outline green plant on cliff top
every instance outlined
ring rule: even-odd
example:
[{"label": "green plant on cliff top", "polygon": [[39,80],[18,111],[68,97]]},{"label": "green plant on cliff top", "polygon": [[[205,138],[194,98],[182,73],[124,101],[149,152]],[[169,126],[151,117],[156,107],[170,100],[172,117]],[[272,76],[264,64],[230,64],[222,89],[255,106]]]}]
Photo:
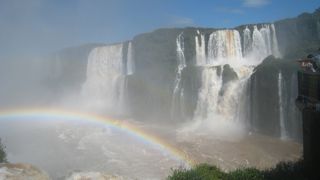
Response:
[{"label": "green plant on cliff top", "polygon": [[7,162],[7,160],[5,151],[5,147],[2,143],[0,138],[0,163]]},{"label": "green plant on cliff top", "polygon": [[171,174],[167,179],[170,180],[277,180],[282,179],[299,180],[303,180],[308,179],[305,172],[302,160],[294,162],[281,162],[273,168],[265,170],[260,170],[253,168],[241,168],[227,173],[222,171],[218,167],[211,165],[205,164],[201,164],[194,167],[190,169],[177,169],[173,170]]}]

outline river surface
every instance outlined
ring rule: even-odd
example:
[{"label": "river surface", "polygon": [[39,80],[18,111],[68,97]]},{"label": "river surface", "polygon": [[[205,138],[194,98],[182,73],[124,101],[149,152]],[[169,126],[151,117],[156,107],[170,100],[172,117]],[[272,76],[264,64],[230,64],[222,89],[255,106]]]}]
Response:
[{"label": "river surface", "polygon": [[[53,179],[64,179],[78,173],[91,175],[98,172],[128,179],[164,179],[175,168],[188,168],[190,164],[184,159],[188,159],[195,163],[207,163],[214,164],[227,171],[242,167],[257,167],[262,169],[271,167],[280,161],[296,160],[301,157],[302,149],[301,144],[256,134],[248,133],[237,134],[230,136],[206,133],[199,133],[195,131],[186,131],[184,126],[139,122],[132,120],[126,120],[125,122],[133,125],[144,133],[161,140],[154,141],[131,132],[127,129],[115,128],[100,123],[79,121],[68,121],[61,119],[26,119],[13,120],[0,120],[0,137],[5,145],[9,161],[13,163],[30,163],[43,170]],[[180,153],[174,153],[172,149],[176,149]]]}]

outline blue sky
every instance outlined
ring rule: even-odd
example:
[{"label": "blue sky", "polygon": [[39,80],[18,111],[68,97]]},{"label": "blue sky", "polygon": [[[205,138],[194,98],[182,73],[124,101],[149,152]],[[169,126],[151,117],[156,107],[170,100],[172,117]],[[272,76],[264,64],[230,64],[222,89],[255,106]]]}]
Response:
[{"label": "blue sky", "polygon": [[161,27],[184,27],[188,26],[207,27],[234,27],[243,24],[263,22],[270,22],[281,19],[296,16],[303,12],[313,12],[316,8],[320,7],[320,0],[0,0],[0,57],[5,54],[47,52],[54,51],[65,47],[96,42],[108,43],[117,42],[130,39],[139,33],[148,32]]}]

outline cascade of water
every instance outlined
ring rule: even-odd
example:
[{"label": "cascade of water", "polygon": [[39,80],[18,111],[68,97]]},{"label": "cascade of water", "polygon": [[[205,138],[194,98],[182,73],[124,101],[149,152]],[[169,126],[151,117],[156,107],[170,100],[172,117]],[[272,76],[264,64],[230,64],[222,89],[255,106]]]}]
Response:
[{"label": "cascade of water", "polygon": [[219,93],[222,87],[222,75],[223,71],[222,67],[211,67],[209,68],[205,68],[202,70],[201,77],[201,87],[198,94],[198,99],[197,106],[195,112],[195,118],[205,119],[216,113],[217,113],[218,109]]},{"label": "cascade of water", "polygon": [[246,120],[248,113],[250,107],[248,106],[249,100],[248,92],[250,83],[249,84],[251,74],[253,73],[253,67],[249,67],[243,66],[242,67],[236,68],[235,71],[236,71],[239,78],[239,79],[235,81],[228,84],[227,93],[224,95],[225,99],[225,109],[229,109],[227,111],[230,118],[231,119],[238,122]]},{"label": "cascade of water", "polygon": [[278,78],[278,89],[279,105],[279,111],[280,127],[280,135],[281,139],[285,139],[287,138],[287,134],[285,124],[285,110],[284,108],[285,106],[283,94],[283,89],[284,89],[282,73],[280,72],[279,71]]},{"label": "cascade of water", "polygon": [[223,83],[223,66],[216,66],[202,69],[201,87],[198,94],[198,100],[196,109],[195,114],[195,119],[207,119],[211,117],[216,117],[216,115],[220,115],[222,117],[227,120],[238,121],[240,120],[240,114],[243,118],[242,112],[240,112],[240,105],[242,105],[241,99],[247,83],[253,68],[244,66],[240,67],[236,70],[239,79],[229,82],[226,84]]},{"label": "cascade of water", "polygon": [[197,30],[197,35],[195,37],[195,42],[196,46],[195,44],[196,52],[196,65],[198,66],[202,66],[206,65],[206,61],[205,46],[205,38],[203,34],[202,34],[198,31]]},{"label": "cascade of water", "polygon": [[291,75],[290,92],[288,99],[289,102],[287,103],[288,111],[288,115],[287,119],[291,121],[287,121],[288,124],[286,128],[287,130],[287,136],[290,137],[301,137],[301,135],[302,131],[299,129],[302,125],[301,114],[297,107],[298,106],[294,106],[296,98],[298,95],[298,86],[297,82],[298,82],[296,74],[295,73]]},{"label": "cascade of water", "polygon": [[206,59],[205,48],[204,35],[197,31],[197,34],[195,38],[196,46],[196,64],[201,66],[208,65],[235,64],[240,62],[244,59],[243,63],[252,64],[256,64],[260,63],[263,59],[272,54],[277,57],[280,57],[280,53],[278,49],[278,45],[275,28],[273,24],[265,24],[260,27],[260,30],[257,25],[253,26],[253,30],[252,34],[250,30],[247,26],[243,31],[243,41],[241,44],[241,38],[239,32],[236,30],[218,30],[211,33],[209,37],[207,50],[208,54]]},{"label": "cascade of water", "polygon": [[317,21],[316,25],[317,29],[317,34],[319,40],[320,38],[320,21]]},{"label": "cascade of water", "polygon": [[266,49],[266,55],[268,55],[272,54],[271,41],[272,43],[271,39],[271,35],[270,26],[268,25],[263,25],[260,30],[260,32],[264,40],[265,45]]},{"label": "cascade of water", "polygon": [[276,57],[281,57],[280,53],[278,49],[278,44],[274,24],[268,25],[270,24],[262,25],[262,26],[259,30],[256,24],[253,28],[252,39],[250,36],[250,31],[247,27],[243,32],[244,40],[243,44],[245,59],[248,59],[249,61],[256,62],[255,64],[259,63],[265,58],[270,55],[274,55]]},{"label": "cascade of water", "polygon": [[185,103],[184,90],[183,86],[180,91],[180,102],[179,100],[180,108],[180,113],[182,118],[185,118],[186,117],[185,113],[186,115]]},{"label": "cascade of water", "polygon": [[253,34],[252,51],[253,55],[259,62],[264,58],[268,56],[268,52],[265,40],[261,33],[258,29],[257,26],[254,26]]},{"label": "cascade of water", "polygon": [[122,60],[123,58],[123,44],[116,44],[118,45],[113,45],[101,47],[96,48],[91,51],[88,58],[87,71],[87,78],[82,88],[82,94],[84,98],[85,104],[88,108],[92,108],[96,110],[104,109],[108,111],[119,112],[121,111],[125,95],[125,75],[123,69],[125,67]]},{"label": "cascade of water", "polygon": [[281,54],[278,47],[278,42],[276,34],[276,32],[274,24],[271,24],[272,38],[272,54],[276,57],[281,57]]},{"label": "cascade of water", "polygon": [[242,52],[240,35],[238,31],[236,30],[219,30],[210,34],[208,45],[208,63],[212,65],[219,64],[232,63],[232,61],[237,60],[241,60],[242,58]]},{"label": "cascade of water", "polygon": [[[183,114],[183,113],[180,108],[180,110],[177,108],[179,107],[183,107],[183,91],[181,88],[181,74],[183,70],[186,66],[186,62],[184,52],[184,40],[183,33],[180,33],[176,39],[176,43],[177,63],[177,71],[174,83],[173,95],[171,109],[171,117],[172,119],[176,118],[174,116],[175,113]],[[177,110],[180,111],[181,112],[177,112]],[[177,103],[177,102],[179,102],[178,106]]]},{"label": "cascade of water", "polygon": [[[228,34],[232,34],[231,38],[227,39],[229,40],[228,46],[229,45],[231,48],[232,46],[233,52],[231,56],[230,55],[227,57],[232,57],[236,59],[237,60],[242,60],[243,55],[242,54],[241,38],[240,34],[237,30],[233,30],[232,33],[228,32],[230,33]],[[230,37],[230,36],[231,35],[227,36]]]},{"label": "cascade of water", "polygon": [[253,68],[252,68],[250,73],[247,77],[242,80],[241,86],[242,90],[240,93],[240,100],[236,117],[238,118],[237,121],[239,121],[243,120],[247,127],[251,127],[251,125],[252,125],[250,121],[251,119],[251,102],[252,92],[252,88],[251,84],[252,84],[251,80],[251,76],[253,72]]},{"label": "cascade of water", "polygon": [[252,43],[251,32],[249,28],[247,26],[243,31],[243,52],[244,58],[246,55],[247,57],[250,52],[251,52],[252,48]]},{"label": "cascade of water", "polygon": [[133,53],[132,46],[132,42],[129,42],[128,46],[127,59],[127,75],[131,75],[133,74],[135,70],[135,66]]},{"label": "cascade of water", "polygon": [[[194,115],[194,119],[210,119],[218,115],[224,119],[233,120],[239,120],[240,118],[241,111],[239,107],[241,103],[241,97],[246,86],[249,77],[253,70],[253,68],[242,63],[243,57],[241,39],[239,32],[236,30],[220,30],[210,33],[207,50],[208,54],[206,67],[203,67],[201,77],[201,86],[198,93],[198,99],[196,109]],[[239,79],[236,79],[231,82],[224,84],[223,79],[224,64],[230,64]],[[244,47],[247,54],[252,50],[252,40],[249,28],[244,29],[245,39]],[[260,38],[258,40],[255,36],[255,41],[261,44],[253,44],[260,47],[257,49],[264,49],[259,46],[265,45],[264,40],[260,32],[256,29]],[[199,55],[199,47],[196,47],[197,58]]]},{"label": "cascade of water", "polygon": [[214,62],[218,62],[218,59],[223,57],[224,53],[225,41],[218,35],[221,34],[217,31],[210,34],[209,38],[208,47],[208,59],[210,64],[214,64]]}]

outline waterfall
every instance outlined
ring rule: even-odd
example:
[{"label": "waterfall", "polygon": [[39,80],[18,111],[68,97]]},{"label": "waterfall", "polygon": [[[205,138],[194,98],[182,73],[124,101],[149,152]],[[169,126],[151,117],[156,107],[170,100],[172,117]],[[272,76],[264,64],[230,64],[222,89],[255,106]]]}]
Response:
[{"label": "waterfall", "polygon": [[201,86],[198,95],[198,99],[197,106],[195,112],[195,118],[198,119],[206,119],[211,117],[218,113],[219,94],[222,87],[222,80],[223,66],[220,66],[216,67],[208,67],[203,69],[201,73]]},{"label": "waterfall", "polygon": [[260,32],[264,41],[266,49],[266,55],[268,55],[272,54],[271,39],[271,32],[269,26],[270,25],[263,25],[260,30]]},{"label": "waterfall", "polygon": [[276,57],[280,57],[281,55],[278,48],[278,44],[274,24],[268,25],[270,24],[264,24],[266,25],[261,25],[260,30],[257,25],[253,26],[253,29],[252,38],[250,28],[246,27],[243,32],[243,39],[244,57],[247,61],[252,63],[255,65],[259,64],[263,59],[270,55],[274,55]]},{"label": "waterfall", "polygon": [[[273,24],[264,24],[259,29],[257,25],[253,26],[252,34],[248,26],[244,29],[242,33],[243,37],[243,42],[241,42],[241,38],[240,34],[238,30],[218,30],[211,33],[209,37],[207,50],[208,54],[207,60],[207,64],[214,65],[229,64],[256,65],[260,63],[263,59],[270,55],[273,55],[280,58],[280,53],[278,49],[278,45],[275,28]],[[203,48],[204,42],[199,43],[199,34],[196,37],[196,53],[197,65],[201,64],[203,66],[205,62],[204,58],[205,54],[205,48]],[[201,39],[205,37],[202,34]]]},{"label": "waterfall", "polygon": [[276,36],[276,32],[274,24],[271,24],[272,38],[272,52],[275,57],[281,57],[281,55],[279,51],[277,38]]},{"label": "waterfall", "polygon": [[240,34],[238,30],[218,30],[211,33],[209,37],[207,51],[207,56],[206,58],[205,36],[198,30],[195,39],[196,65],[200,66],[207,65],[213,65],[230,64],[235,63],[232,61],[240,61],[244,59],[246,60],[248,64],[252,64],[247,61],[256,61],[255,66],[259,63],[265,58],[270,55],[274,55],[276,57],[280,57],[280,53],[278,47],[276,32],[274,24],[264,24],[259,29],[257,25],[253,26],[253,30],[252,34],[248,26],[243,30],[243,41],[241,44],[241,38]]},{"label": "waterfall", "polygon": [[[242,96],[245,91],[245,86],[250,75],[251,74],[247,74],[245,78],[239,79],[233,81],[223,85],[224,86],[222,90],[224,91],[219,100],[218,113],[222,115],[228,120],[235,121],[233,122],[238,121],[238,122],[242,120],[240,117],[241,116],[243,112],[240,112],[241,105],[243,105],[242,102]],[[244,68],[246,67],[241,67]]]},{"label": "waterfall", "polygon": [[264,37],[260,31],[258,30],[257,26],[254,26],[252,47],[252,53],[254,53],[255,59],[256,57],[259,61],[268,56],[268,51],[269,51],[265,41]]},{"label": "waterfall", "polygon": [[320,38],[320,21],[317,21],[316,25],[317,29],[317,34],[319,40]]},{"label": "waterfall", "polygon": [[205,44],[205,39],[203,34],[201,34],[198,30],[197,32],[197,36],[195,38],[196,55],[196,65],[198,66],[202,66],[206,65],[206,61]]},{"label": "waterfall", "polygon": [[183,115],[183,111],[180,109],[178,109],[183,107],[183,89],[181,89],[181,77],[183,69],[186,67],[186,62],[184,52],[184,40],[183,33],[180,33],[176,39],[176,43],[177,63],[177,69],[176,76],[174,82],[173,95],[171,107],[171,118],[173,119],[177,117],[173,114],[178,114]]},{"label": "waterfall", "polygon": [[126,80],[125,75],[123,71],[125,67],[123,61],[123,44],[117,44],[115,45],[105,46],[96,48],[91,51],[88,58],[87,71],[87,75],[86,80],[82,88],[82,94],[84,101],[85,106],[90,109],[97,110],[104,110],[112,112],[120,113],[123,109],[125,94]]},{"label": "waterfall", "polygon": [[127,60],[127,75],[132,75],[134,73],[135,69],[134,57],[132,47],[132,42],[129,42],[128,45]]},{"label": "waterfall", "polygon": [[[224,30],[216,30],[209,35],[208,43],[203,42],[205,36],[198,31],[195,37],[195,48],[197,65],[201,65],[201,85],[198,91],[198,97],[194,114],[194,119],[199,120],[210,120],[220,119],[237,122],[247,119],[250,114],[250,107],[246,107],[245,103],[250,101],[250,97],[246,93],[251,89],[248,85],[250,78],[255,66],[259,64],[263,59],[272,54],[278,57],[278,47],[276,37],[275,29],[273,25],[264,24],[258,27],[257,25],[253,26],[251,31],[247,26],[242,32],[243,37],[242,42],[239,31],[230,29]],[[229,75],[227,74],[236,74],[234,78],[225,82],[224,77]],[[230,69],[225,69],[225,64],[230,64]]]},{"label": "waterfall", "polygon": [[248,29],[248,25],[243,31],[243,55],[246,56],[251,52],[252,48],[252,43],[251,32],[249,28]]},{"label": "waterfall", "polygon": [[289,137],[298,138],[302,137],[302,130],[300,129],[302,125],[302,120],[301,113],[298,109],[298,107],[294,105],[295,103],[296,98],[298,95],[298,83],[297,77],[295,73],[294,72],[291,76],[290,89],[290,94],[287,96],[288,100],[287,107],[288,111],[287,114],[288,118],[287,125],[286,130],[287,128],[287,136]]},{"label": "waterfall", "polygon": [[195,112],[195,119],[209,119],[218,115],[226,120],[236,121],[240,121],[240,117],[244,112],[240,111],[242,103],[241,99],[244,94],[249,77],[253,70],[253,68],[247,67],[240,67],[236,72],[246,72],[246,74],[241,76],[239,73],[237,73],[239,79],[236,79],[227,83],[223,83],[224,66],[216,66],[212,67],[206,67],[202,70],[201,75],[201,86],[198,95],[198,100]]},{"label": "waterfall", "polygon": [[208,45],[208,63],[213,65],[215,64],[232,63],[232,61],[238,61],[242,59],[242,55],[241,40],[239,32],[236,30],[219,30],[210,34]]},{"label": "waterfall", "polygon": [[280,71],[278,75],[278,88],[279,106],[279,111],[280,129],[280,135],[281,139],[287,139],[287,134],[285,124],[285,102],[284,104],[285,98],[283,96],[283,90],[284,88],[283,79],[281,71]]}]

